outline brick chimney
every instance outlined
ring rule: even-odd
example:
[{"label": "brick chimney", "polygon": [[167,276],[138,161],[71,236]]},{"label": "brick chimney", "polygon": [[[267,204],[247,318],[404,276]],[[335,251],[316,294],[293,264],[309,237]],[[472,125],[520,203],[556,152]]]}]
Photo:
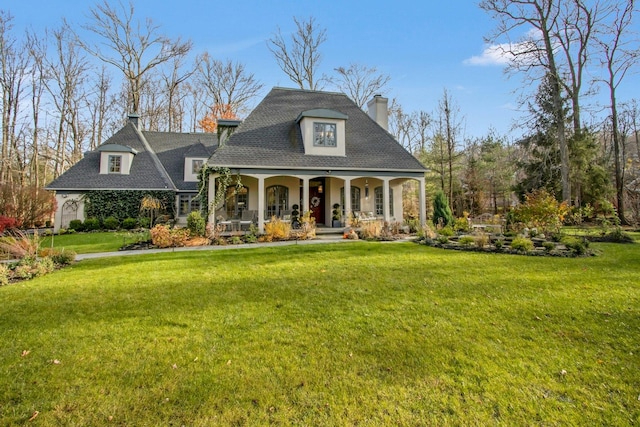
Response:
[{"label": "brick chimney", "polygon": [[384,129],[388,131],[388,99],[378,94],[373,97],[367,104],[369,116]]}]

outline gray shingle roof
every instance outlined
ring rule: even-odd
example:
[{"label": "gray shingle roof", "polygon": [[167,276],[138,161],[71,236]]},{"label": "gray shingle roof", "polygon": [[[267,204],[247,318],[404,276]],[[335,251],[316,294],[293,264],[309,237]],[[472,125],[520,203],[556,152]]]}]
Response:
[{"label": "gray shingle roof", "polygon": [[180,191],[197,191],[197,182],[184,182],[184,166],[186,157],[201,158],[208,159],[217,147],[217,135],[213,133],[180,133],[158,132],[147,132],[143,132],[149,144],[154,150],[176,187]]},{"label": "gray shingle roof", "polygon": [[[129,123],[110,138],[101,146],[110,145],[119,145],[132,148],[137,151],[133,161],[129,175],[111,174],[100,174],[100,150],[85,153],[85,157],[46,187],[52,190],[144,189],[162,190],[167,189],[177,189],[183,191],[195,191],[198,183],[190,182],[184,182],[184,157],[199,157],[208,158],[217,146],[217,138],[215,134],[201,134],[158,132],[141,132],[153,152],[148,150],[138,131]],[[162,167],[154,160],[154,156],[160,161]]]},{"label": "gray shingle roof", "polygon": [[172,189],[173,185],[166,174],[159,170],[152,154],[147,149],[139,134],[132,124],[127,124],[102,145],[115,144],[132,148],[138,152],[134,157],[129,175],[115,174],[100,174],[100,152],[96,150],[85,154],[84,158],[47,186],[50,190],[86,190],[109,189]]},{"label": "gray shingle roof", "polygon": [[[184,182],[185,157],[208,158],[211,166],[283,169],[353,170],[374,171],[421,172],[426,169],[388,133],[375,122],[344,94],[279,88],[274,88],[239,127],[223,147],[218,148],[217,135],[210,133],[139,132],[130,122],[100,146],[115,145],[136,151],[129,175],[113,174],[100,174],[100,149],[85,154],[84,158],[46,187],[51,190],[146,189],[175,189],[179,191],[195,191],[198,187],[196,182]],[[346,156],[329,156],[305,155],[300,128],[296,121],[302,113],[311,110],[329,112],[337,117],[346,117]]]},{"label": "gray shingle roof", "polygon": [[[260,168],[281,168],[285,169],[298,168],[313,169],[387,171],[425,171],[424,167],[387,132],[376,123],[352,101],[345,94],[280,88],[274,88],[250,114],[230,138],[226,144],[215,152],[208,162],[210,166]],[[300,128],[296,120],[302,112],[316,109],[332,110],[347,116],[346,125],[346,156],[317,156],[305,155]]]}]

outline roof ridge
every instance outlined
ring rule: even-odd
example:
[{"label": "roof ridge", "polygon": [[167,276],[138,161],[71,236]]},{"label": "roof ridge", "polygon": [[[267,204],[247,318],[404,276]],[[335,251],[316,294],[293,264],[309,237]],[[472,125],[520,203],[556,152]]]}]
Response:
[{"label": "roof ridge", "polygon": [[148,153],[149,153],[155,166],[162,176],[162,178],[169,187],[174,190],[177,190],[177,188],[164,166],[157,156],[157,155],[148,142],[142,131],[135,126],[133,124],[129,123],[134,129]]},{"label": "roof ridge", "polygon": [[344,92],[328,91],[311,89],[295,88],[290,88],[277,86],[273,86],[272,90],[282,90],[295,92],[314,93],[320,94],[339,95],[347,96]]}]

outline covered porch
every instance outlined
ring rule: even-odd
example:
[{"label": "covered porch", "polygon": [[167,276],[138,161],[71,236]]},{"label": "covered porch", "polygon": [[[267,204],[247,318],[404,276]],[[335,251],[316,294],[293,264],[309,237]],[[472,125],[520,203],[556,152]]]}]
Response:
[{"label": "covered porch", "polygon": [[[419,181],[420,221],[426,221],[424,182],[424,173],[408,173],[400,176],[396,173],[380,171],[376,172],[350,171],[305,171],[233,170],[232,174],[233,180],[226,190],[223,198],[218,205],[209,209],[209,222],[224,225],[226,229],[242,232],[254,224],[262,234],[265,224],[274,217],[287,221],[295,220],[296,216],[309,212],[319,227],[326,228],[341,228],[346,226],[348,216],[355,217],[362,221],[379,220],[389,222],[403,222],[402,184],[409,179]],[[212,173],[209,178],[209,191],[208,196],[210,203],[215,200],[216,183],[221,176]],[[336,223],[334,211],[338,211],[340,219]],[[236,186],[238,179],[241,185]]]}]

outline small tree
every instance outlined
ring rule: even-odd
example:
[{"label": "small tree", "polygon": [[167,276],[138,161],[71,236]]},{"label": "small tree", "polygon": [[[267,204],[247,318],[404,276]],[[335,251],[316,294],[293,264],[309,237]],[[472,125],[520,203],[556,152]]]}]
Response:
[{"label": "small tree", "polygon": [[143,196],[140,206],[140,211],[141,215],[149,217],[150,221],[150,227],[152,227],[154,220],[154,215],[156,218],[163,207],[162,203],[159,199],[149,195]]},{"label": "small tree", "polygon": [[439,191],[435,194],[433,205],[434,209],[433,220],[434,225],[438,226],[440,225],[444,226],[448,226],[453,225],[454,219],[453,215],[449,206],[447,198],[443,191]]},{"label": "small tree", "polygon": [[555,197],[544,189],[539,189],[525,195],[525,202],[513,209],[513,213],[516,220],[531,228],[535,228],[543,232],[555,231],[557,232],[562,224],[565,217],[570,211],[566,202],[559,203]]}]

